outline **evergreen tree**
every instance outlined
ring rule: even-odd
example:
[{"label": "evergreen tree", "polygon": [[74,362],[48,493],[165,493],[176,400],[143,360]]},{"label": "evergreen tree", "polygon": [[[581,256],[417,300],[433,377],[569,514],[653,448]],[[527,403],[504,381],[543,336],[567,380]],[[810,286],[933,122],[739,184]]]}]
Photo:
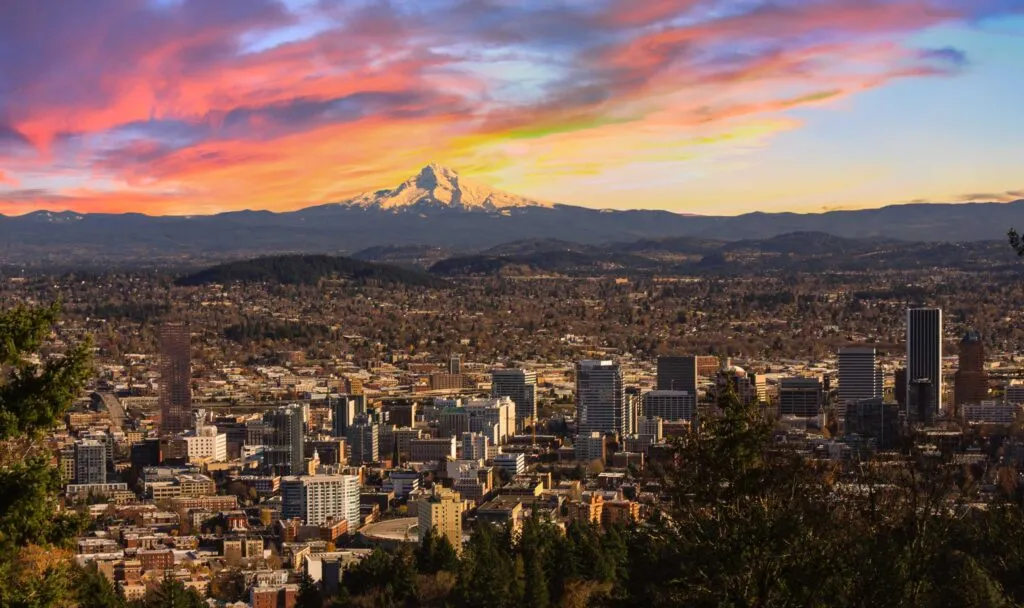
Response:
[{"label": "evergreen tree", "polygon": [[206,603],[197,591],[193,589],[185,587],[184,583],[169,576],[165,576],[160,585],[147,593],[144,602],[145,608],[206,608]]},{"label": "evergreen tree", "polygon": [[296,599],[296,608],[322,608],[324,601],[320,589],[308,574],[304,573],[300,580],[298,593]]},{"label": "evergreen tree", "polygon": [[119,608],[125,605],[124,601],[108,578],[98,570],[97,564],[93,562],[83,567],[74,568],[75,598],[79,608]]},{"label": "evergreen tree", "polygon": [[44,363],[36,363],[33,358],[45,344],[57,319],[59,307],[55,305],[47,308],[16,308],[0,313],[0,581],[0,606],[64,606],[70,603],[71,561],[67,545],[85,522],[77,514],[59,510],[56,497],[61,488],[59,473],[50,463],[52,457],[41,441],[42,434],[59,422],[89,375],[88,344],[82,344],[69,350],[60,357],[41,357]]}]

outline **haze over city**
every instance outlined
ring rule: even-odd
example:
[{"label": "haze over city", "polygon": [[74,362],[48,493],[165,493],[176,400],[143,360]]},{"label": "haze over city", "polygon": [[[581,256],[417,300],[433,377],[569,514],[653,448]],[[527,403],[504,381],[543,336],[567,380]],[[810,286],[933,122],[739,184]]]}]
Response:
[{"label": "haze over city", "polygon": [[290,210],[396,185],[431,160],[455,168],[468,177],[531,199],[602,208],[647,208],[725,216],[750,211],[817,211],[908,202],[1006,201],[1024,198],[1019,166],[1024,154],[1024,126],[1017,109],[1024,90],[1018,67],[1024,62],[1024,2],[1013,0],[832,0],[765,2],[673,0],[356,2],[296,0],[102,0],[72,3],[44,0],[6,5],[0,25],[0,213],[17,215],[41,209],[188,215],[240,209]]}]

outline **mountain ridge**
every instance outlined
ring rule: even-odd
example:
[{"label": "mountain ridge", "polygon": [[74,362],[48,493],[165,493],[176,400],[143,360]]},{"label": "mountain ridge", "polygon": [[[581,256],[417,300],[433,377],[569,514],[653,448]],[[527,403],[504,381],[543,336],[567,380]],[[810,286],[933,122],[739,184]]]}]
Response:
[{"label": "mountain ridge", "polygon": [[[135,212],[122,214],[39,211],[20,216],[0,216],[0,260],[17,264],[176,262],[187,260],[208,262],[275,254],[319,254],[348,255],[379,246],[440,248],[447,252],[479,252],[521,241],[553,244],[568,242],[595,245],[632,242],[634,252],[648,247],[666,254],[698,255],[715,248],[715,241],[759,240],[795,232],[826,233],[835,237],[930,242],[1003,240],[1009,227],[1024,227],[1024,200],[1006,203],[912,203],[865,210],[841,210],[812,214],[758,212],[736,216],[696,216],[657,210],[604,210],[568,205],[543,203],[476,184],[441,166],[429,165],[397,187],[377,191],[335,203],[282,212],[252,210],[188,216],[149,216]],[[821,241],[822,248],[833,246],[823,237],[803,236]],[[443,253],[434,251],[425,256],[436,261]],[[670,239],[682,239],[671,249]],[[403,252],[391,252],[392,257],[403,257]]]}]

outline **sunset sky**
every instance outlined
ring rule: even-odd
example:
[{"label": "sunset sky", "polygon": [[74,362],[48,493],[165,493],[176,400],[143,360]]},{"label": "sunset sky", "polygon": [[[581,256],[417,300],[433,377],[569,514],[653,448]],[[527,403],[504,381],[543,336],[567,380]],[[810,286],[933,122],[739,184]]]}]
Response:
[{"label": "sunset sky", "polygon": [[40,209],[194,215],[236,209],[295,209],[397,184],[433,160],[467,177],[536,199],[594,207],[649,208],[707,214],[870,207],[913,201],[1011,200],[1024,197],[1024,0],[357,0],[5,0],[0,18],[0,214],[20,214]]}]

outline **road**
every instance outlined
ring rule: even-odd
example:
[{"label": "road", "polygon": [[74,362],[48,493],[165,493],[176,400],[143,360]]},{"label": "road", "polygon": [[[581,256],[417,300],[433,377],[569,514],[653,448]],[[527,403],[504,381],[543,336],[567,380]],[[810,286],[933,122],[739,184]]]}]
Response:
[{"label": "road", "polygon": [[124,422],[127,418],[123,408],[119,401],[113,393],[93,393],[100,397],[108,411],[113,427],[117,430],[121,430]]}]

